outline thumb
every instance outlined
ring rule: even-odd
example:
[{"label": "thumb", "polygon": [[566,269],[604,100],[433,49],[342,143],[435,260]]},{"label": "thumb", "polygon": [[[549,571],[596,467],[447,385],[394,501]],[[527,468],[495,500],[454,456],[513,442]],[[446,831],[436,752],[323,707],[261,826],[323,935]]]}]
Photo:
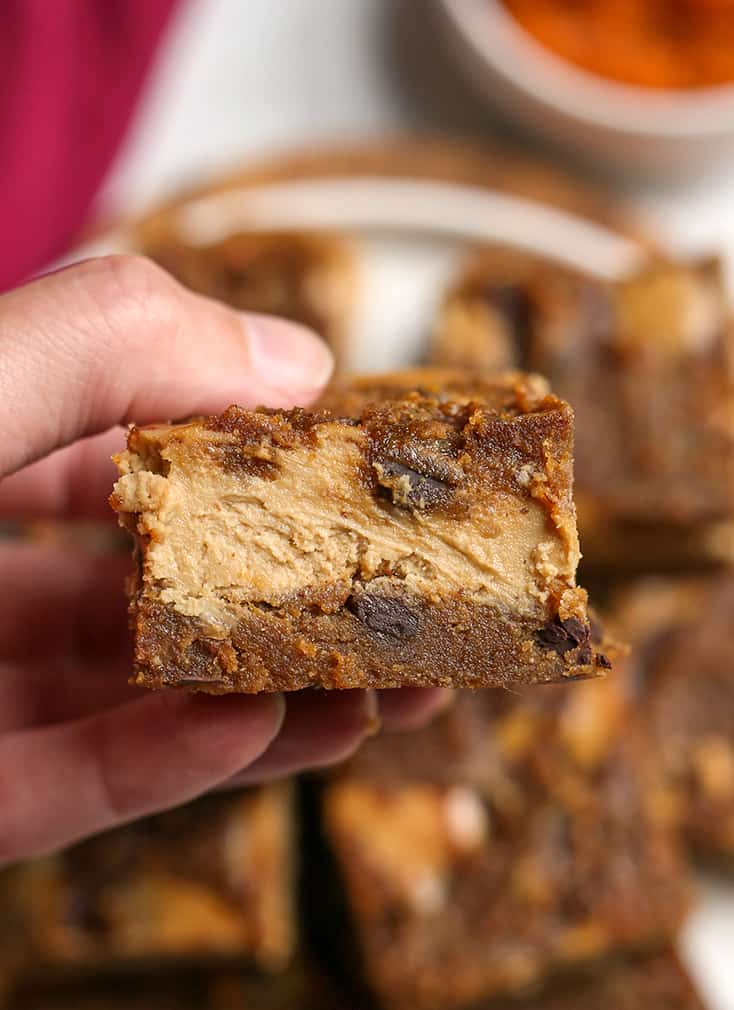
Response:
[{"label": "thumb", "polygon": [[243,406],[289,406],[314,400],[332,371],[332,358],[325,344],[305,327],[272,317],[239,313],[187,290],[152,262],[137,256],[114,256],[89,260],[41,278],[0,297],[0,417],[4,434],[0,450],[0,474],[6,474],[77,438],[132,421],[139,423],[219,411],[234,401]]}]

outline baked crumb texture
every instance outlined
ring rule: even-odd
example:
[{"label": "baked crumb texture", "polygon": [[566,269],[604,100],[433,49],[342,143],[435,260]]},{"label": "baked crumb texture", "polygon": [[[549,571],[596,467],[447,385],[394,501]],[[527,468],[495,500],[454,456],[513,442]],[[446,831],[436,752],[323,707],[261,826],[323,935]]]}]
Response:
[{"label": "baked crumb texture", "polygon": [[718,260],[683,263],[657,262],[613,286],[512,250],[488,248],[474,254],[446,298],[436,326],[430,356],[433,363],[474,369],[523,368],[546,375],[557,393],[570,403],[576,414],[575,476],[580,535],[586,568],[600,571],[696,567],[734,558],[734,388],[732,327]]},{"label": "baked crumb texture", "polygon": [[[322,937],[351,936],[364,983],[390,1010],[495,1005],[491,1000],[535,990],[634,950],[644,952],[673,938],[687,908],[686,872],[660,778],[634,713],[627,676],[621,668],[611,677],[573,687],[460,693],[452,710],[428,728],[411,735],[384,736],[368,743],[350,763],[332,774],[322,787],[321,802],[328,879],[341,886],[345,920],[328,922],[338,903],[330,900],[321,925]],[[325,885],[316,880],[312,901]],[[577,1006],[552,999],[549,1006]],[[611,975],[609,993],[618,991]],[[323,963],[332,961],[327,945]]]},{"label": "baked crumb texture", "polygon": [[472,687],[558,681],[598,676],[610,663],[592,639],[585,592],[574,584],[579,552],[572,492],[573,415],[568,405],[551,394],[543,379],[512,373],[490,381],[468,380],[464,373],[427,370],[361,380],[332,391],[316,412],[228,409],[224,414],[183,424],[133,428],[117,462],[120,474],[110,501],[137,542],[138,573],[131,586],[136,683],[153,688],[180,686],[216,693],[293,690],[311,686],[341,688],[446,685]]},{"label": "baked crumb texture", "polygon": [[186,970],[233,958],[257,972],[281,969],[289,963],[295,947],[293,796],[289,784],[278,784],[241,792],[208,797],[190,805],[90,839],[59,854],[13,867],[0,875],[0,904],[2,908],[0,976],[21,988],[135,973]]}]

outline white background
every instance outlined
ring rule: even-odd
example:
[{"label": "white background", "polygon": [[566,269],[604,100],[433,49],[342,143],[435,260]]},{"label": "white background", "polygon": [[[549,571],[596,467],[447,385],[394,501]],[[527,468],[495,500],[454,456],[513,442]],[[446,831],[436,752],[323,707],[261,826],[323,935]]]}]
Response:
[{"label": "white background", "polygon": [[[494,124],[458,78],[433,30],[430,0],[185,0],[156,69],[138,120],[105,194],[108,207],[139,210],[177,184],[256,155],[299,144],[312,145],[324,140],[360,138],[406,127],[444,128],[462,132],[491,132]],[[709,174],[662,191],[626,185],[625,197],[680,249],[734,249],[734,163],[713,165]]]}]

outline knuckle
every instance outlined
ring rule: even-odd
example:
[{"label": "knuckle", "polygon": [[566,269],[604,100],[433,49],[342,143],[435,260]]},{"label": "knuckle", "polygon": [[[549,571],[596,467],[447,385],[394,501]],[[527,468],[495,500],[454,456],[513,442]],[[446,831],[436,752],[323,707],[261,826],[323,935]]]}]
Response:
[{"label": "knuckle", "polygon": [[143,255],[132,253],[121,253],[102,256],[87,260],[77,265],[81,276],[90,283],[117,295],[135,294],[142,289],[152,288],[170,281],[169,275],[152,261]]},{"label": "knuckle", "polygon": [[115,338],[123,334],[127,346],[136,340],[145,341],[149,339],[153,327],[163,333],[175,323],[180,299],[181,288],[168,273],[145,256],[134,254],[117,254],[97,258],[80,265],[80,279],[88,296],[92,299],[108,330]]}]

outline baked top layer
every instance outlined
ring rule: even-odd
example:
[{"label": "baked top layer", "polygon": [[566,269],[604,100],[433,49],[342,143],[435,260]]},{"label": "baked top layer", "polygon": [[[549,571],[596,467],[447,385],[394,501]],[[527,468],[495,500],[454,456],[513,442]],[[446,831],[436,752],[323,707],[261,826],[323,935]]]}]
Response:
[{"label": "baked top layer", "polygon": [[183,685],[216,692],[297,689],[303,687],[385,687],[435,684],[481,686],[595,676],[609,664],[592,644],[584,591],[574,585],[579,555],[572,490],[573,415],[568,405],[551,394],[541,379],[513,374],[470,384],[462,374],[413,373],[371,379],[330,395],[330,409],[279,412],[231,407],[221,416],[131,430],[111,502],[137,540],[140,567],[131,602],[136,639],[136,680],[147,686]]},{"label": "baked top layer", "polygon": [[92,838],[62,853],[6,870],[0,877],[2,975],[16,973],[20,983],[38,980],[39,967],[50,977],[82,977],[160,967],[165,961],[190,965],[225,957],[240,957],[261,968],[281,967],[290,959],[295,943],[293,820],[291,788],[285,783],[242,792],[204,798],[187,806]]},{"label": "baked top layer", "polygon": [[519,992],[624,950],[642,949],[675,935],[687,906],[687,875],[652,754],[636,723],[626,678],[617,670],[609,679],[572,687],[559,685],[512,694],[499,691],[460,694],[452,710],[424,731],[371,740],[344,768],[334,772],[322,790],[324,842],[333,852],[366,982],[390,1008],[472,1007],[501,994]]},{"label": "baked top layer", "polygon": [[[647,527],[629,552],[633,561],[647,538],[654,545],[659,531],[670,529],[669,544],[684,538],[690,526],[729,519],[734,511],[734,383],[730,314],[718,262],[655,263],[613,286],[512,250],[489,249],[475,255],[446,299],[437,327],[432,352],[434,362],[475,367],[519,367],[541,371],[575,410],[577,418],[576,465],[577,493],[582,541],[589,561],[619,566],[625,559],[625,528]],[[604,551],[610,523],[624,526],[608,558]]]},{"label": "baked top layer", "polygon": [[715,576],[674,579],[650,578],[631,583],[618,592],[609,617],[633,645],[633,656],[650,735],[657,749],[659,761],[668,778],[673,807],[696,854],[719,863],[734,864],[734,675],[729,658],[734,648],[734,575],[727,573]]}]

